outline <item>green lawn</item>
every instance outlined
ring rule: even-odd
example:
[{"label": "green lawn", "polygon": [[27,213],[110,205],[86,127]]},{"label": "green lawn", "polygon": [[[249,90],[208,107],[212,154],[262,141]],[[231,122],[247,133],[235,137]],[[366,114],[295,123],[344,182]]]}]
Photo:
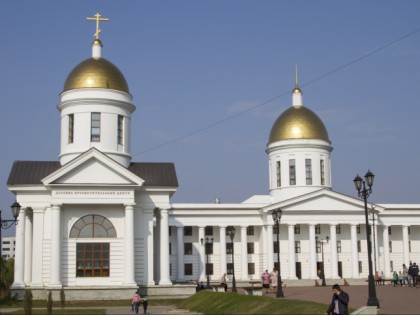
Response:
[{"label": "green lawn", "polygon": [[180,308],[186,309],[204,314],[290,314],[324,314],[328,307],[327,305],[313,302],[284,299],[278,299],[270,297],[258,296],[249,296],[232,293],[222,293],[206,291],[202,291],[186,299],[176,301],[176,305]]}]

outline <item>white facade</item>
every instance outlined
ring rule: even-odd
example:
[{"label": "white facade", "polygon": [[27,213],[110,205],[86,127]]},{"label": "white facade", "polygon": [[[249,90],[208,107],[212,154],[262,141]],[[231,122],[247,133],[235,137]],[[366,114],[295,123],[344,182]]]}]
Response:
[{"label": "white facade", "polygon": [[[277,265],[277,254],[274,250],[277,236],[270,211],[283,209],[279,233],[281,276],[287,284],[319,279],[322,258],[315,238],[331,240],[323,245],[325,275],[327,279],[366,280],[368,273],[366,231],[363,201],[333,191],[331,183],[331,144],[324,126],[314,113],[303,107],[302,94],[297,85],[293,93],[291,112],[296,111],[286,123],[281,119],[275,123],[267,147],[270,190],[265,196],[252,196],[243,202],[235,204],[173,204],[170,199],[177,189],[176,173],[171,163],[132,163],[131,158],[131,115],[135,110],[129,90],[117,80],[115,87],[93,82],[109,75],[89,69],[90,81],[83,81],[86,73],[70,75],[57,107],[61,114],[61,149],[59,162],[15,162],[7,184],[22,207],[16,232],[15,281],[12,288],[20,294],[25,287],[42,291],[63,288],[70,292],[68,298],[124,298],[138,286],[151,295],[173,294],[173,289],[189,288],[187,282],[206,279],[206,264],[208,258],[211,281],[218,281],[224,272],[231,276],[233,255],[236,280],[240,283],[260,278],[260,273]],[[370,209],[374,206],[377,213],[374,228],[374,269],[385,272],[388,277],[404,263],[420,260],[420,205],[367,205]],[[291,119],[298,119],[302,130],[291,130],[296,136],[287,136],[288,128],[293,128]],[[93,61],[101,58],[101,47],[96,40],[93,46]],[[236,228],[233,246],[225,231],[230,225]],[[207,255],[201,239],[214,238]],[[306,121],[314,126],[301,125]],[[115,77],[109,77],[111,84]]]}]

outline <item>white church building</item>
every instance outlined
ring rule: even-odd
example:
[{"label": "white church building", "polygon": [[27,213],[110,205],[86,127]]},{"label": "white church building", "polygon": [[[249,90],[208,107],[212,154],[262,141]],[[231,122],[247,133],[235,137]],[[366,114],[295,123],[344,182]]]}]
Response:
[{"label": "white church building", "polygon": [[[45,297],[47,291],[65,289],[67,300],[100,298],[107,299],[127,298],[138,288],[145,294],[152,296],[192,294],[196,290],[191,281],[206,281],[207,272],[211,281],[217,282],[225,271],[231,280],[233,269],[238,284],[260,279],[261,272],[277,267],[277,232],[270,212],[280,208],[283,212],[280,224],[280,265],[282,279],[286,285],[315,284],[323,265],[327,282],[364,281],[368,275],[368,266],[364,200],[333,191],[331,183],[331,157],[332,147],[326,127],[320,118],[304,104],[302,92],[297,81],[292,94],[291,106],[274,121],[267,145],[269,190],[266,195],[255,195],[240,203],[231,204],[219,203],[172,203],[171,199],[178,186],[174,163],[133,162],[131,154],[131,122],[135,107],[124,75],[114,64],[102,57],[102,43],[97,37],[92,43],[92,56],[74,67],[66,79],[59,101],[61,144],[58,161],[14,161],[8,180],[8,187],[22,207],[16,228],[15,272],[12,291],[22,297],[25,289],[32,289],[35,297]],[[373,243],[374,270],[383,271],[389,278],[393,270],[401,271],[401,264],[420,260],[420,204],[368,204],[369,210],[374,210]],[[235,226],[236,233],[232,242],[227,233],[228,226]],[[213,241],[206,245],[206,239]]]}]

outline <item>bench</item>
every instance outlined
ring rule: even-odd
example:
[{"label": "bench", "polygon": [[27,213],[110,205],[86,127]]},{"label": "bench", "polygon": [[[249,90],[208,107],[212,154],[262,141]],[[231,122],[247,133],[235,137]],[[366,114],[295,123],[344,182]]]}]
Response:
[{"label": "bench", "polygon": [[253,286],[255,285],[251,286],[243,287],[244,291],[245,291],[245,295],[251,295],[262,296],[262,286]]},{"label": "bench", "polygon": [[225,286],[220,284],[215,284],[217,285],[212,285],[212,288],[214,292],[225,292]]}]

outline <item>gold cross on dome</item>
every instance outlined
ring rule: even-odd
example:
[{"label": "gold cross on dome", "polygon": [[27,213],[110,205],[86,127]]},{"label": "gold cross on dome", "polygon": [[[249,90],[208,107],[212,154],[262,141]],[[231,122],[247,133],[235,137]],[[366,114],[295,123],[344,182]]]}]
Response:
[{"label": "gold cross on dome", "polygon": [[95,38],[98,39],[99,39],[99,33],[102,31],[99,28],[99,21],[109,21],[109,18],[102,18],[100,14],[96,12],[95,17],[88,17],[85,19],[89,20],[96,21],[96,33],[94,35]]}]

